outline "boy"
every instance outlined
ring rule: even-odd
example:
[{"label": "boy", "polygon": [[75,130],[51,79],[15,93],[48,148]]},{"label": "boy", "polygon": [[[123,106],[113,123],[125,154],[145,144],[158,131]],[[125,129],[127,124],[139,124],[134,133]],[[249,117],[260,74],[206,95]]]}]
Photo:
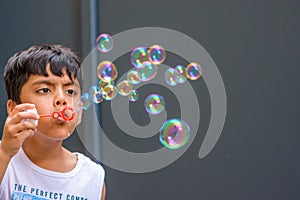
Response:
[{"label": "boy", "polygon": [[[66,121],[60,118],[48,117],[42,117],[42,114],[46,114],[60,111],[67,107],[74,107],[75,103],[79,101],[81,93],[81,88],[80,83],[81,79],[80,64],[77,57],[70,49],[57,45],[43,45],[39,46],[34,46],[22,52],[16,54],[10,58],[5,68],[4,77],[8,96],[7,107],[8,116],[5,122],[0,147],[0,200],[23,199],[29,199],[44,200],[48,199],[67,200],[75,199],[86,200],[101,200],[105,199],[105,194],[104,171],[102,167],[80,153],[72,153],[62,146],[62,140],[72,133],[81,120],[81,113],[76,112],[74,120]],[[28,110],[33,110],[37,112],[23,112]]]}]

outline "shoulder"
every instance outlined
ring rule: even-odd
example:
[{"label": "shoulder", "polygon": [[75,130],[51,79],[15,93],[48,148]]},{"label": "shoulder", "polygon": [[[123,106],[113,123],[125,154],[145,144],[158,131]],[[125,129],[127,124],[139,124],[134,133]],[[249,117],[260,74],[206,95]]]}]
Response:
[{"label": "shoulder", "polygon": [[88,157],[80,153],[75,153],[78,157],[78,164],[79,162],[82,166],[82,168],[86,170],[90,173],[94,173],[99,174],[104,177],[105,172],[103,167],[100,164],[93,161]]},{"label": "shoulder", "polygon": [[[102,197],[104,197],[106,192],[105,187],[104,178],[105,180],[105,173],[104,169],[100,164],[93,161],[88,157],[80,153],[76,153],[74,154],[78,156],[78,163],[81,167],[80,171],[80,177],[84,177],[84,180],[88,180],[88,184],[91,185],[93,185],[92,192],[92,193],[97,194],[99,193],[99,196],[97,196],[97,199],[100,199],[102,195]],[[83,180],[81,179],[80,179],[81,181]]]}]

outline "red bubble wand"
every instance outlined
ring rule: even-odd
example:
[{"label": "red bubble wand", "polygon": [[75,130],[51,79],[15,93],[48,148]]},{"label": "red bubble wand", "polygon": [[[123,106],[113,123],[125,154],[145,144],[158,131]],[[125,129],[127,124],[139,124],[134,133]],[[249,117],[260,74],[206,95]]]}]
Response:
[{"label": "red bubble wand", "polygon": [[71,107],[65,107],[62,111],[58,112],[56,111],[51,114],[43,114],[38,116],[43,117],[53,117],[53,118],[62,120],[66,121],[70,121],[74,119],[75,113],[73,108]]}]

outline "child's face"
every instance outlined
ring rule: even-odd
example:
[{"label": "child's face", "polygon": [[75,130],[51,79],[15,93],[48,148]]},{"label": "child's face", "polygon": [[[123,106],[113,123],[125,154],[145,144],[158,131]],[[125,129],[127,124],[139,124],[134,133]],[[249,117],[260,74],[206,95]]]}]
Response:
[{"label": "child's face", "polygon": [[[51,73],[49,64],[47,67],[48,77],[41,75],[31,75],[28,80],[23,86],[21,90],[20,99],[22,103],[30,103],[35,104],[38,114],[40,115],[53,113],[54,111],[59,112],[64,108],[68,106],[74,108],[76,103],[78,103],[81,94],[79,82],[75,78],[74,84],[67,75],[65,70],[63,70],[63,76],[59,77]],[[74,131],[75,127],[80,123],[81,112],[76,112],[74,120],[70,121],[64,121],[50,117],[40,117],[38,124],[38,131],[43,134],[49,137],[54,138],[65,138]]]}]

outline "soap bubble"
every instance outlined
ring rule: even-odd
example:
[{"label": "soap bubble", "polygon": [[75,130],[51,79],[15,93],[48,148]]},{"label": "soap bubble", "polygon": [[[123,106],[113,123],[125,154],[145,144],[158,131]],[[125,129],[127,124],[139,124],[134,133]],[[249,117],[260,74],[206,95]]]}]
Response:
[{"label": "soap bubble", "polygon": [[113,47],[113,40],[111,36],[109,35],[104,33],[104,34],[99,35],[96,40],[96,43],[97,49],[101,52],[105,53],[110,51]]},{"label": "soap bubble", "polygon": [[89,90],[89,96],[90,100],[94,103],[98,103],[97,104],[102,102],[103,101],[102,94],[98,87],[96,86],[92,86]]},{"label": "soap bubble", "polygon": [[171,119],[165,122],[161,128],[159,136],[160,142],[166,147],[172,149],[177,149],[181,147],[186,144],[189,139],[190,135],[190,128],[188,124],[182,120],[173,118],[175,119]]},{"label": "soap bubble", "polygon": [[139,47],[135,48],[132,52],[130,56],[131,62],[134,67],[138,68],[142,67],[144,62],[149,61],[147,48],[143,47]]},{"label": "soap bubble", "polygon": [[97,70],[98,78],[103,81],[108,82],[112,81],[116,79],[118,75],[118,72],[116,67],[112,62],[108,61],[103,61],[99,63]]},{"label": "soap bubble", "polygon": [[128,97],[131,102],[134,102],[138,100],[139,96],[139,94],[137,90],[132,90]]},{"label": "soap bubble", "polygon": [[158,70],[157,66],[148,61],[147,61],[143,63],[142,67],[138,69],[138,71],[140,75],[140,79],[143,83],[144,82],[148,81],[152,79],[157,75],[158,71]]},{"label": "soap bubble", "polygon": [[114,85],[114,81],[108,81],[108,82],[101,80],[99,80],[98,85],[98,89],[101,91],[103,91],[104,87],[108,85]]},{"label": "soap bubble", "polygon": [[197,63],[193,62],[189,64],[188,65],[186,68],[186,77],[191,80],[195,80],[199,78],[200,78],[200,77],[202,74],[202,69],[200,65]]},{"label": "soap bubble", "polygon": [[154,64],[160,64],[164,62],[166,58],[166,53],[164,49],[164,48],[159,45],[154,45],[150,47],[148,51],[149,61]]},{"label": "soap bubble", "polygon": [[128,80],[124,80],[122,81],[117,85],[118,93],[123,96],[128,96],[132,90],[133,87],[132,86],[129,82]]},{"label": "soap bubble", "polygon": [[164,75],[165,81],[166,83],[171,86],[176,86],[178,84],[178,80],[180,75],[175,69],[171,68],[167,69],[165,72],[165,77]]},{"label": "soap bubble", "polygon": [[165,101],[163,97],[161,95],[157,94],[150,94],[145,100],[144,104],[146,111],[150,114],[155,115],[159,114],[164,110],[165,106]]},{"label": "soap bubble", "polygon": [[84,93],[80,98],[80,101],[78,103],[79,110],[81,107],[83,110],[87,110],[92,104],[92,102],[90,100],[89,95],[88,93]]},{"label": "soap bubble", "polygon": [[187,78],[186,80],[186,75],[185,71],[186,71],[185,67],[181,65],[177,65],[175,68],[179,74],[177,82],[180,84],[184,84],[182,83],[186,82]]},{"label": "soap bubble", "polygon": [[103,98],[106,100],[111,100],[116,97],[116,96],[118,92],[117,93],[117,88],[113,85],[108,85],[104,87],[102,93]]},{"label": "soap bubble", "polygon": [[181,65],[176,65],[175,69],[179,72],[178,73],[185,76],[185,67]]},{"label": "soap bubble", "polygon": [[128,79],[129,83],[134,84],[139,84],[141,82],[140,77],[140,73],[136,70],[130,70],[127,74],[127,81]]}]

